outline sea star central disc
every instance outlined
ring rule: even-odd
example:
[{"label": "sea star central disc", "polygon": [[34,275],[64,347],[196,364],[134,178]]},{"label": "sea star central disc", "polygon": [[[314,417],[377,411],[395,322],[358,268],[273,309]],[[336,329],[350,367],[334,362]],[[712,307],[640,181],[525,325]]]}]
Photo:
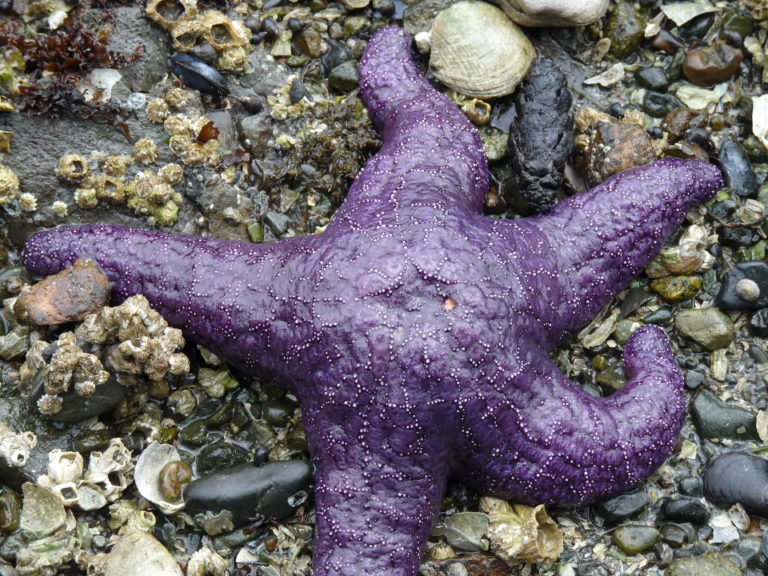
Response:
[{"label": "sea star central disc", "polygon": [[570,504],[596,501],[634,486],[659,466],[672,448],[686,412],[682,380],[662,330],[649,326],[638,329],[623,350],[629,383],[610,398],[592,398],[560,373],[547,354],[591,317],[642,270],[690,208],[709,198],[722,183],[718,169],[703,162],[668,159],[620,174],[589,192],[564,200],[545,216],[512,221],[487,218],[481,212],[489,175],[479,136],[459,110],[420,76],[410,57],[410,39],[397,28],[387,27],[373,37],[359,66],[361,94],[385,143],[352,185],[345,202],[323,234],[258,245],[103,226],[56,229],[29,238],[23,263],[35,274],[51,274],[85,256],[97,261],[113,283],[118,300],[142,292],[170,323],[239,368],[294,390],[300,398],[316,473],[317,534],[313,561],[316,575],[413,576],[450,473],[479,490],[523,502]]}]

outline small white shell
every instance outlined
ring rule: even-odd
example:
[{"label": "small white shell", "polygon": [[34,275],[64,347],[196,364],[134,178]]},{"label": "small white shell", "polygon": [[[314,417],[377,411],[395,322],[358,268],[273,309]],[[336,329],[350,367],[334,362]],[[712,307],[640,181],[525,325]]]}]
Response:
[{"label": "small white shell", "polygon": [[78,452],[65,452],[58,449],[53,449],[49,454],[49,461],[47,475],[52,485],[57,485],[67,483],[74,483],[80,480],[83,472],[83,456]]},{"label": "small white shell", "polygon": [[522,31],[497,8],[482,2],[462,1],[441,12],[433,23],[431,34],[431,49],[430,66],[439,80],[449,87],[465,95],[483,99],[503,96],[511,93],[526,74],[536,54],[534,47]]},{"label": "small white shell", "polygon": [[737,282],[735,289],[738,296],[749,303],[757,300],[760,298],[760,287],[754,280],[747,278],[743,278]]},{"label": "small white shell", "polygon": [[510,18],[518,24],[533,27],[548,27],[555,26],[566,27],[587,25],[600,19],[607,11],[609,4],[609,0],[498,0],[499,5]]},{"label": "small white shell", "polygon": [[136,465],[135,476],[135,485],[141,495],[147,500],[154,504],[166,514],[172,514],[182,509],[185,504],[183,499],[173,502],[168,501],[163,494],[160,487],[160,473],[168,463],[180,461],[181,459],[175,447],[168,444],[162,444],[154,442],[148,445],[141,454]]}]

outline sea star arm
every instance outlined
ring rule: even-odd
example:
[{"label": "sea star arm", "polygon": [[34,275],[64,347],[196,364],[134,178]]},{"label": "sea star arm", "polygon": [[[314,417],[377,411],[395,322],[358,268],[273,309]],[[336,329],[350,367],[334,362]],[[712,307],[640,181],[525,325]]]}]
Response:
[{"label": "sea star arm", "polygon": [[716,167],[703,161],[666,158],[647,165],[620,173],[587,192],[575,195],[559,203],[548,214],[523,220],[503,221],[496,224],[509,238],[510,246],[525,244],[525,257],[515,262],[531,286],[537,287],[529,296],[528,307],[534,316],[548,320],[548,328],[543,334],[545,343],[560,342],[569,334],[583,326],[619,291],[628,285],[661,249],[665,240],[681,222],[688,211],[711,197],[722,185],[722,176]]},{"label": "sea star arm", "polygon": [[[27,239],[22,262],[31,273],[42,276],[53,274],[72,264],[78,258],[88,258],[97,262],[112,284],[113,300],[120,301],[131,295],[143,294],[171,325],[181,328],[186,336],[205,346],[245,371],[259,375],[280,376],[289,348],[312,338],[315,328],[311,321],[311,304],[298,297],[301,286],[311,284],[312,263],[317,254],[315,236],[262,245],[232,242],[211,238],[175,235],[116,226],[64,227],[38,233]],[[281,378],[279,383],[294,384],[296,379]]]},{"label": "sea star arm", "polygon": [[448,98],[434,90],[421,74],[411,58],[411,38],[397,27],[386,27],[369,42],[358,69],[361,96],[384,142],[378,154],[368,162],[351,187],[345,200],[328,229],[349,226],[357,230],[374,230],[381,227],[406,226],[422,227],[429,222],[437,223],[446,215],[461,217],[482,212],[483,199],[488,187],[488,169],[482,143],[477,132],[464,115]]},{"label": "sea star arm", "polygon": [[432,523],[432,519],[437,515],[449,470],[450,454],[443,435],[430,428],[439,427],[442,423],[422,424],[433,419],[423,414],[428,408],[408,400],[408,395],[393,389],[388,402],[359,405],[355,402],[333,400],[316,395],[302,399],[304,419],[315,462],[315,491],[317,514],[313,564],[315,576],[409,576],[416,574]]},{"label": "sea star arm", "polygon": [[529,354],[520,345],[515,355],[516,366],[509,366],[506,371],[512,375],[503,388],[485,393],[466,409],[475,417],[467,420],[472,447],[468,461],[459,463],[457,473],[477,489],[522,502],[570,505],[593,502],[630,489],[648,476],[661,465],[673,448],[684,420],[686,404],[682,378],[663,330],[653,326],[643,326],[625,344],[624,363],[629,383],[608,398],[594,398],[566,378],[545,354]]}]

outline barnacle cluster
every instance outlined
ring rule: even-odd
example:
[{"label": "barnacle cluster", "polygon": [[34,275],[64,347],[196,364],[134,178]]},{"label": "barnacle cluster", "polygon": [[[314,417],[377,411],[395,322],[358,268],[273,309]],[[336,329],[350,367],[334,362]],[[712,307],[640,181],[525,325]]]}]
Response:
[{"label": "barnacle cluster", "polygon": [[18,178],[14,172],[9,168],[0,164],[0,206],[5,206],[17,199],[20,193],[20,183]]},{"label": "barnacle cluster", "polygon": [[148,103],[146,113],[149,120],[155,123],[162,123],[165,131],[169,136],[169,146],[184,164],[191,166],[216,166],[220,163],[219,144],[216,131],[211,129],[212,124],[202,113],[202,108],[198,99],[194,98],[190,92],[179,88],[171,88],[165,94],[163,98],[154,99]]},{"label": "barnacle cluster", "polygon": [[214,10],[198,11],[197,0],[149,0],[146,10],[148,16],[170,32],[176,49],[185,53],[200,44],[208,44],[217,52],[217,66],[221,71],[244,72],[248,67],[247,56],[250,49],[251,32],[241,21],[232,19],[220,11]]},{"label": "barnacle cluster", "polygon": [[77,506],[83,510],[95,510],[117,500],[132,481],[134,467],[130,452],[119,438],[113,438],[104,452],[90,452],[88,466],[84,467],[83,456],[78,452],[67,452],[55,449],[50,452],[47,474],[39,477],[37,483],[42,486],[51,490],[60,497],[66,507]]},{"label": "barnacle cluster", "polygon": [[74,199],[78,206],[88,209],[95,208],[102,200],[116,205],[124,204],[137,215],[146,215],[149,223],[167,227],[176,221],[179,205],[182,201],[182,195],[174,191],[173,186],[179,183],[183,174],[180,166],[171,163],[155,171],[143,170],[129,177],[129,170],[136,162],[147,166],[157,161],[157,144],[149,138],[142,138],[135,143],[132,155],[115,155],[101,156],[93,155],[90,160],[79,154],[68,154],[60,158],[56,170],[56,175],[63,183],[77,187],[74,193]]},{"label": "barnacle cluster", "polygon": [[73,332],[63,332],[53,345],[41,340],[32,345],[20,370],[21,386],[32,390],[39,381],[43,383],[44,392],[37,402],[41,413],[51,416],[61,411],[66,393],[71,391],[84,398],[91,396],[110,379],[110,373],[118,375],[121,384],[137,386],[162,382],[167,375],[180,375],[189,372],[189,359],[177,350],[183,347],[184,340],[180,330],[169,327],[167,323],[149,304],[145,296],[132,296],[119,306],[102,308],[98,313],[89,315]]},{"label": "barnacle cluster", "polygon": [[[5,206],[18,199],[20,195],[20,182],[18,176],[14,173],[12,169],[2,164],[2,158],[4,153],[9,153],[11,147],[10,143],[13,136],[12,132],[6,131],[0,131],[0,206]],[[2,66],[0,66],[0,90],[2,87],[3,77]]]}]

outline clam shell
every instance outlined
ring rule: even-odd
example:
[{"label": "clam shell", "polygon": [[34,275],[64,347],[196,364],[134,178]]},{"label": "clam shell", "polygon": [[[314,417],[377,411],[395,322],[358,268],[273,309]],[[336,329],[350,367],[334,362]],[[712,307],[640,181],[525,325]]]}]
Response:
[{"label": "clam shell", "polygon": [[495,98],[511,93],[526,74],[536,54],[534,47],[522,31],[498,8],[485,3],[462,1],[441,12],[432,25],[430,66],[436,77],[447,86],[463,94],[478,98]]},{"label": "clam shell", "polygon": [[153,443],[145,448],[137,461],[134,477],[135,485],[141,495],[146,499],[153,503],[162,511],[167,514],[172,514],[182,509],[185,505],[183,500],[171,502],[166,499],[162,492],[160,484],[160,474],[165,465],[171,462],[180,461],[181,459],[175,447],[167,444]]},{"label": "clam shell", "polygon": [[516,23],[524,26],[539,27],[559,26],[564,27],[587,25],[600,19],[607,11],[609,4],[609,0],[583,0],[579,1],[569,0],[496,0],[504,12]]}]

